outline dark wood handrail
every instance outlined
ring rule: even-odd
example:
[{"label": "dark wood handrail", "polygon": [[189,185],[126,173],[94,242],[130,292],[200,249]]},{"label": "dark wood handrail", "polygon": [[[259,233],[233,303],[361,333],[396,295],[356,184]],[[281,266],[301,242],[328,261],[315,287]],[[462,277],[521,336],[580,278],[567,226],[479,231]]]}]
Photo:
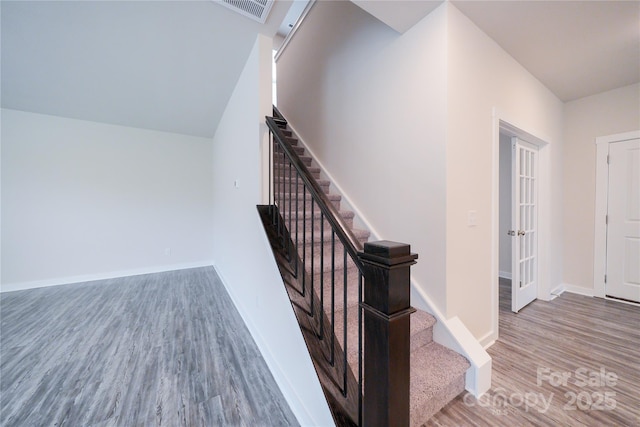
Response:
[{"label": "dark wood handrail", "polygon": [[[343,245],[360,271],[363,271],[363,265],[359,258],[358,254],[362,251],[362,246],[336,208],[313,177],[307,167],[300,158],[286,138],[277,124],[275,118],[267,116],[266,121],[267,125],[271,131],[274,138],[284,151],[289,158],[292,164],[307,187],[311,195],[331,226],[336,235]],[[274,106],[274,112],[277,111]]]},{"label": "dark wood handrail", "polygon": [[273,105],[273,117],[277,118],[278,119],[284,120],[286,121],[283,116],[275,105]]}]

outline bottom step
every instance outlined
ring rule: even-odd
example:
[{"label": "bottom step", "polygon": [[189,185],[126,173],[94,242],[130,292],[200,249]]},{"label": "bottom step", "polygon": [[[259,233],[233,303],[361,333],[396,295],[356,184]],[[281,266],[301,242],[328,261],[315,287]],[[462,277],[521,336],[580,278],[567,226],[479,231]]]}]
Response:
[{"label": "bottom step", "polygon": [[455,397],[464,391],[465,383],[465,374],[470,364],[463,356],[435,342],[431,342],[427,345],[419,348],[411,353],[410,402],[410,422],[412,426],[421,426]]}]

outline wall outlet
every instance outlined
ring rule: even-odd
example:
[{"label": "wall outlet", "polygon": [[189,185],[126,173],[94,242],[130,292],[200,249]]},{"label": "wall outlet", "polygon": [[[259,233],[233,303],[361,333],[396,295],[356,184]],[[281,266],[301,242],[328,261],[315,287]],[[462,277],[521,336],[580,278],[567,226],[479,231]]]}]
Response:
[{"label": "wall outlet", "polygon": [[164,252],[166,256],[170,256],[171,254],[171,248],[167,247],[168,248],[165,248]]}]

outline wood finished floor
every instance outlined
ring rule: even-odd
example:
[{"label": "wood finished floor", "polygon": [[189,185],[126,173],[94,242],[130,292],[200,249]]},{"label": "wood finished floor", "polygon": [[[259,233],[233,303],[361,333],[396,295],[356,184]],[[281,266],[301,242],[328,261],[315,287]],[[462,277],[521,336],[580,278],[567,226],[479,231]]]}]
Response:
[{"label": "wood finished floor", "polygon": [[[487,350],[493,359],[493,378],[491,390],[478,401],[465,392],[432,418],[425,426],[640,426],[640,307],[618,302],[565,293],[550,302],[535,301],[515,315],[510,309],[511,300],[510,281],[501,279],[500,290],[499,340]],[[561,380],[564,372],[567,381]]]},{"label": "wood finished floor", "polygon": [[298,424],[275,382],[262,357],[213,268],[200,268],[95,282],[13,292],[0,294],[0,426],[21,426],[278,426]]}]

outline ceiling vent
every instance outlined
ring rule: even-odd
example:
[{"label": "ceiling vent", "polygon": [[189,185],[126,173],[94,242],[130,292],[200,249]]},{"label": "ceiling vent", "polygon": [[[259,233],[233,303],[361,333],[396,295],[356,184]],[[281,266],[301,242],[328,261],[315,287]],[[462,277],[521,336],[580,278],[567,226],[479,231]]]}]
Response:
[{"label": "ceiling vent", "polygon": [[261,23],[265,22],[272,7],[275,0],[220,0],[215,2],[224,6],[238,13]]}]

